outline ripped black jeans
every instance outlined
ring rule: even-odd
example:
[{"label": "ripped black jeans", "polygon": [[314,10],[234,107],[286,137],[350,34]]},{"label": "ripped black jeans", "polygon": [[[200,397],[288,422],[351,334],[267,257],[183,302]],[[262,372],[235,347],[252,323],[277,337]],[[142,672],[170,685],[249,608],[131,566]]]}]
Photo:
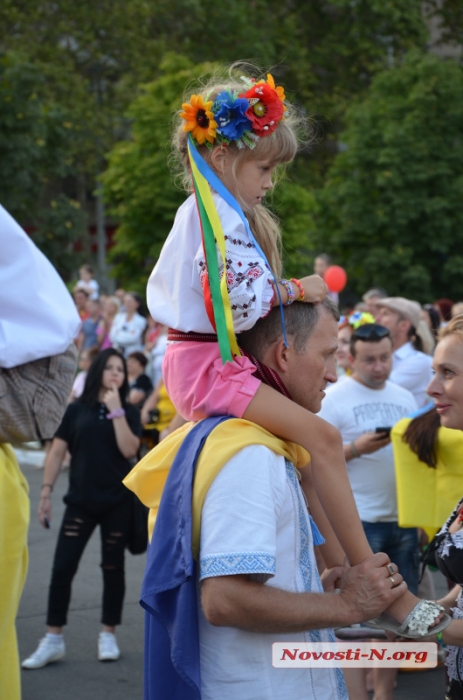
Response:
[{"label": "ripped black jeans", "polygon": [[75,506],[67,506],[62,521],[55,552],[49,594],[47,618],[47,626],[60,627],[66,624],[68,608],[70,602],[72,581],[84,550],[96,526],[100,524],[103,580],[102,624],[109,626],[120,625],[125,589],[124,557],[132,516],[133,498],[127,498],[121,503],[99,516],[95,516]]}]

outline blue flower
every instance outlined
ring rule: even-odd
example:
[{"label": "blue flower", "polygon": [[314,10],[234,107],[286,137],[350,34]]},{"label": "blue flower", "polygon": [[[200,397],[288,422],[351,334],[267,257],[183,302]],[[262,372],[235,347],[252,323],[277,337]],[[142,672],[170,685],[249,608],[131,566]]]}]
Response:
[{"label": "blue flower", "polygon": [[214,114],[214,118],[218,125],[217,132],[230,141],[235,141],[241,138],[246,131],[252,131],[252,123],[245,114],[249,107],[249,101],[245,98],[235,97],[231,92],[223,91],[217,95],[212,108]]}]

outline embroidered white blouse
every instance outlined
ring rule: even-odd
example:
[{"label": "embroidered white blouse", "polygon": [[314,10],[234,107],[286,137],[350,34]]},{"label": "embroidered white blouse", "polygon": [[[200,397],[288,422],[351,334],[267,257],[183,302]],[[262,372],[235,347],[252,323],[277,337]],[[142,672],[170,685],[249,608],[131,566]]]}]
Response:
[{"label": "embroidered white blouse", "polygon": [[[206,272],[199,217],[195,198],[192,194],[178,210],[173,227],[164,245],[157,263],[148,281],[147,296],[149,311],[155,320],[177,330],[184,332],[213,333],[213,328],[207,316],[201,282]],[[245,227],[239,216],[217,193],[212,193],[222,223],[226,245],[226,267],[227,283],[236,334],[253,327],[259,318],[267,315],[272,307],[274,289],[272,285],[273,277],[250,240]]]}]

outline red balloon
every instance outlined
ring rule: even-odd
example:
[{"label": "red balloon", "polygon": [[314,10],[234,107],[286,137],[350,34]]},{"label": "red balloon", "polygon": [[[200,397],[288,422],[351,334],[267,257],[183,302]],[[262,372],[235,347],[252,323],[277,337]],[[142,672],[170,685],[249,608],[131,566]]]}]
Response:
[{"label": "red balloon", "polygon": [[343,290],[346,285],[347,281],[347,275],[344,269],[337,265],[331,265],[326,271],[324,275],[324,280],[330,292],[339,292]]}]

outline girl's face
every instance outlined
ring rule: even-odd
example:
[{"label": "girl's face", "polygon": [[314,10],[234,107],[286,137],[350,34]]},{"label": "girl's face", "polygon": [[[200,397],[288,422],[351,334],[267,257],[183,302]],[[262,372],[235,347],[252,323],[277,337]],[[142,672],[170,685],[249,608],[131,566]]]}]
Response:
[{"label": "girl's face", "polygon": [[213,164],[218,173],[220,178],[232,194],[243,202],[249,210],[261,203],[266,194],[273,186],[272,176],[276,166],[275,161],[254,159],[252,157],[236,167],[236,159],[240,156],[229,151],[225,152],[221,151],[215,159],[213,157]]},{"label": "girl's face", "polygon": [[125,375],[123,362],[121,358],[114,355],[109,357],[102,375],[102,389],[108,390],[114,388],[120,389],[123,383]]},{"label": "girl's face", "polygon": [[455,335],[449,335],[439,342],[436,348],[433,360],[434,377],[428,387],[426,392],[433,398],[443,426],[449,428],[463,430],[463,339]]},{"label": "girl's face", "polygon": [[350,352],[350,343],[352,332],[351,326],[347,326],[338,331],[338,349],[336,354],[337,362],[338,366],[346,370],[351,367],[349,360]]}]

